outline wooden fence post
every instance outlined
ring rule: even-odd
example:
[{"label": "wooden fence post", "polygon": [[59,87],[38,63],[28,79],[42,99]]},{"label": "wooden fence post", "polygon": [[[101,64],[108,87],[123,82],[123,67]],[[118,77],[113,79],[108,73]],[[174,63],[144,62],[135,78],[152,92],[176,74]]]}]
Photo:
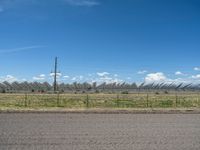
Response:
[{"label": "wooden fence post", "polygon": [[176,98],[175,103],[175,107],[178,107],[178,96],[176,92]]},{"label": "wooden fence post", "polygon": [[27,98],[27,93],[25,93],[25,107],[27,107],[27,102],[28,96]]},{"label": "wooden fence post", "polygon": [[61,106],[60,105],[60,95],[58,91],[57,96],[57,107]]},{"label": "wooden fence post", "polygon": [[86,107],[89,108],[89,95],[87,93],[86,100]]},{"label": "wooden fence post", "polygon": [[117,94],[117,108],[119,108],[120,107],[119,102],[119,94]]}]

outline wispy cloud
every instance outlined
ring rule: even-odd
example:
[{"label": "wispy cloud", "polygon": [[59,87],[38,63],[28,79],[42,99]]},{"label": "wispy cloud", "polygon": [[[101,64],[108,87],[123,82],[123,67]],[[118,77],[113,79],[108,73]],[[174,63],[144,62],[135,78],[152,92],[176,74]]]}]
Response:
[{"label": "wispy cloud", "polygon": [[141,70],[136,73],[138,74],[145,74],[149,71],[143,70]]},{"label": "wispy cloud", "polygon": [[0,49],[0,53],[13,53],[17,52],[26,51],[34,49],[46,47],[47,46],[36,45],[34,46],[30,46],[17,48],[9,49]]},{"label": "wispy cloud", "polygon": [[[4,11],[6,9],[17,7],[23,5],[21,4],[25,4],[32,5],[37,4],[37,5],[41,3],[41,1],[39,0],[0,0],[0,13]],[[59,3],[63,2],[72,6],[81,6],[90,7],[100,5],[100,2],[96,0],[54,0],[55,3]],[[48,1],[47,0],[46,5],[48,5]]]},{"label": "wispy cloud", "polygon": [[15,77],[11,75],[8,75],[0,77],[0,82],[7,81],[8,82],[12,82],[17,81],[19,80]]},{"label": "wispy cloud", "polygon": [[183,73],[180,71],[176,71],[175,74],[177,76],[187,76],[187,74]]},{"label": "wispy cloud", "polygon": [[111,73],[105,72],[97,72],[97,75],[101,77],[109,75]]},{"label": "wispy cloud", "polygon": [[65,2],[71,5],[78,6],[89,6],[87,7],[95,6],[100,4],[98,1],[94,0],[64,0]]},{"label": "wispy cloud", "polygon": [[194,70],[196,71],[200,71],[200,67],[195,67]]},{"label": "wispy cloud", "polygon": [[200,74],[196,74],[198,75],[193,75],[192,78],[195,79],[200,79]]},{"label": "wispy cloud", "polygon": [[46,79],[46,75],[44,74],[40,74],[40,75],[33,77],[33,80],[39,81],[44,80]]},{"label": "wispy cloud", "polygon": [[63,76],[63,78],[68,79],[69,77],[70,76],[67,75]]},{"label": "wispy cloud", "polygon": [[72,77],[72,79],[70,80],[74,81],[79,82],[83,80],[85,78],[81,75],[79,76]]},{"label": "wispy cloud", "polygon": [[[62,73],[56,73],[56,74],[59,79],[62,75]],[[55,75],[55,73],[50,73],[49,75],[50,77],[54,77]]]}]

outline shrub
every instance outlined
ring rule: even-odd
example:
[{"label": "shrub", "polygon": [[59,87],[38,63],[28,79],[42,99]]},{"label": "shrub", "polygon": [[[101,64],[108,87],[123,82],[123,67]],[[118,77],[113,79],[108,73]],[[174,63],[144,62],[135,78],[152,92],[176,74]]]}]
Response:
[{"label": "shrub", "polygon": [[164,94],[169,94],[169,92],[167,91],[165,91]]},{"label": "shrub", "polygon": [[95,93],[100,93],[100,91],[98,90],[96,90]]},{"label": "shrub", "polygon": [[129,92],[127,91],[122,91],[121,94],[129,94]]}]

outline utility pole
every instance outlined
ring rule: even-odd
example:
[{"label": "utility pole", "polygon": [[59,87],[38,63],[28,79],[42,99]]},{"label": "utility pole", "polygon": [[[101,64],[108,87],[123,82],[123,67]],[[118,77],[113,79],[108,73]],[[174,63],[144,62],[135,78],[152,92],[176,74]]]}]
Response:
[{"label": "utility pole", "polygon": [[54,86],[53,84],[54,88],[54,92],[57,92],[57,57],[55,58],[55,62],[54,75]]}]

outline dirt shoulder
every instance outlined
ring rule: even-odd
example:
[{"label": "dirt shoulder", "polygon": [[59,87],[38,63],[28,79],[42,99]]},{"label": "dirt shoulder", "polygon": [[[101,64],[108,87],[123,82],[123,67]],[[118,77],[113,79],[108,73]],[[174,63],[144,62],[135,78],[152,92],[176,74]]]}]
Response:
[{"label": "dirt shoulder", "polygon": [[152,109],[94,109],[96,108],[88,109],[62,109],[58,108],[48,109],[45,108],[45,109],[8,109],[4,108],[3,110],[1,107],[0,112],[1,113],[83,113],[88,114],[92,113],[103,114],[200,114],[200,109],[195,108],[185,108],[169,109],[171,108],[163,109],[164,108],[158,109],[160,108]]}]

